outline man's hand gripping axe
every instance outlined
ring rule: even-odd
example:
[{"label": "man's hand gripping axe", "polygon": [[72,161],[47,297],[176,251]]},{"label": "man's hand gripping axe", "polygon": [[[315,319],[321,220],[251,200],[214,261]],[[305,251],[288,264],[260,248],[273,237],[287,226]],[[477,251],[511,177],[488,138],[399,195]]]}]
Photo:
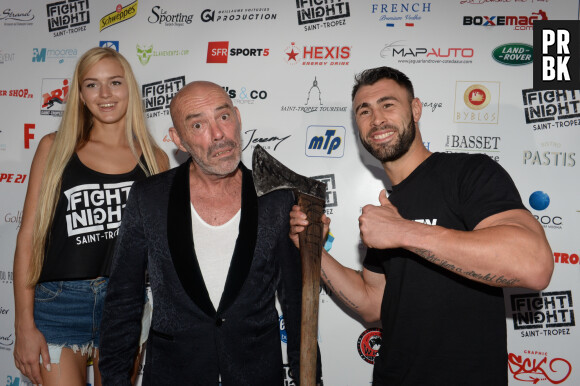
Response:
[{"label": "man's hand gripping axe", "polygon": [[253,157],[253,171],[254,183],[258,197],[273,191],[283,189],[289,189],[293,190],[297,199],[297,204],[307,216],[309,224],[304,231],[299,234],[300,251],[302,266],[302,303],[300,357],[300,386],[316,386],[316,371],[319,293],[321,262],[323,227],[321,219],[325,202],[326,185],[318,181],[295,173],[266,152],[261,146],[257,145],[254,150]]}]

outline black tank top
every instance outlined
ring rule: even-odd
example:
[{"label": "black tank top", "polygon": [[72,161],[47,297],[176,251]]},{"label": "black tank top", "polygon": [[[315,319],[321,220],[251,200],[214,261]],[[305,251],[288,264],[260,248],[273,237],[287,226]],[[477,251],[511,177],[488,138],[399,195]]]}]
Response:
[{"label": "black tank top", "polygon": [[[39,282],[89,279],[108,275],[115,240],[118,233],[122,214],[133,182],[146,178],[145,174],[139,165],[128,173],[112,175],[94,171],[83,164],[75,152],[63,172],[60,196],[47,242],[46,252]],[[140,161],[145,165],[144,156]]]}]

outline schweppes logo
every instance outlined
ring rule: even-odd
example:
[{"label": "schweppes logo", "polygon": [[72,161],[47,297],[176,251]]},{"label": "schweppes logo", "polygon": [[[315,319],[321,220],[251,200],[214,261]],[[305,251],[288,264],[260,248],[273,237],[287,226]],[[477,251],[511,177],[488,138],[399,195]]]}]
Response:
[{"label": "schweppes logo", "polygon": [[135,0],[134,2],[124,7],[120,4],[118,4],[115,11],[103,17],[100,21],[100,31],[119,23],[127,20],[135,16],[137,12],[138,0]]}]

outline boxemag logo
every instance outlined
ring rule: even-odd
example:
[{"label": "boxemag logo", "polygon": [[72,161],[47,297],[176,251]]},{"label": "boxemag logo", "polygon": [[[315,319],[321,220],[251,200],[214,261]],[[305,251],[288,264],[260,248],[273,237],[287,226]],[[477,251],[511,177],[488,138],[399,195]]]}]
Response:
[{"label": "boxemag logo", "polygon": [[171,14],[160,6],[156,5],[150,10],[153,15],[148,17],[148,22],[152,24],[156,24],[163,25],[167,27],[173,26],[178,27],[184,26],[186,24],[191,24],[194,14],[184,14],[180,12]]},{"label": "boxemag logo", "polygon": [[350,64],[351,46],[299,46],[293,41],[290,46],[286,47],[283,57],[286,63],[291,65],[320,66],[345,66]]},{"label": "boxemag logo", "polygon": [[347,106],[325,105],[324,100],[325,102],[326,97],[323,98],[323,90],[326,90],[326,79],[321,85],[318,80],[318,76],[315,76],[311,84],[304,88],[304,104],[296,105],[287,105],[281,107],[281,111],[288,112],[300,112],[304,113],[321,112],[347,112]]},{"label": "boxemag logo", "polygon": [[241,87],[238,89],[231,88],[227,86],[222,86],[230,98],[237,104],[253,104],[257,101],[263,101],[268,98],[268,94],[266,90],[258,90],[249,88],[245,86]]},{"label": "boxemag logo", "polygon": [[552,384],[559,384],[563,382],[568,378],[572,371],[572,365],[567,359],[549,356],[548,352],[540,351],[524,350],[521,354],[508,353],[508,363],[509,371],[515,380],[523,382],[529,382],[532,384],[538,384],[542,381],[547,381]]},{"label": "boxemag logo", "polygon": [[67,100],[70,80],[65,78],[44,78],[42,81],[42,93],[41,108],[40,115],[48,115],[57,117],[61,117],[64,111],[65,105]]},{"label": "boxemag logo", "polygon": [[258,136],[258,129],[251,129],[243,132],[244,136],[245,137],[249,137],[246,141],[244,137],[244,142],[247,144],[242,148],[242,151],[245,151],[249,146],[252,151],[257,144],[261,145],[264,149],[269,150],[276,151],[279,145],[290,137],[292,135],[283,135],[279,137],[277,136],[268,135],[264,137]]},{"label": "boxemag logo", "polygon": [[185,76],[179,76],[175,77],[150,83],[142,85],[142,96],[144,103],[146,115],[147,118],[152,118],[160,116],[168,116],[170,102],[180,89],[186,85]]},{"label": "boxemag logo", "polygon": [[524,112],[526,123],[533,125],[533,130],[545,130],[547,129],[580,126],[580,90],[540,90],[526,89],[522,91],[524,107]]},{"label": "boxemag logo", "polygon": [[88,0],[69,0],[67,1],[60,1],[47,4],[46,6],[48,21],[48,30],[53,33],[53,37],[58,37],[83,31],[86,31],[86,25],[90,23],[89,2]]},{"label": "boxemag logo", "polygon": [[312,125],[307,127],[306,138],[306,148],[305,152],[306,156],[311,157],[341,158],[344,154],[344,150],[345,146],[344,142],[346,131],[345,127],[341,126],[334,126]]},{"label": "boxemag logo", "polygon": [[533,46],[527,44],[521,43],[507,43],[509,44],[504,44],[497,47],[492,51],[492,55],[493,59],[499,63],[512,66],[518,66],[533,63]]},{"label": "boxemag logo", "polygon": [[386,43],[379,53],[382,58],[397,58],[399,63],[404,63],[415,64],[426,63],[430,64],[434,63],[467,64],[472,63],[471,59],[474,55],[474,48],[443,48],[439,47],[435,48],[419,47],[408,47],[403,40],[393,42]]},{"label": "boxemag logo", "polygon": [[316,0],[297,0],[296,2],[298,22],[299,25],[303,25],[304,31],[308,31],[334,27],[341,25],[345,25],[345,19],[350,17],[350,8],[349,3],[342,0],[338,0],[330,2],[323,2]]},{"label": "boxemag logo", "polygon": [[[542,191],[534,191],[530,196],[528,201],[531,208],[539,212],[543,211],[549,207],[550,203],[550,198],[548,194]],[[553,229],[562,230],[563,220],[561,216],[554,216],[547,214],[542,213],[541,215],[533,214],[536,219],[540,222],[545,229]]]},{"label": "boxemag logo", "polygon": [[203,22],[240,22],[267,21],[274,20],[278,17],[276,13],[272,13],[268,7],[264,7],[260,8],[249,8],[231,9],[219,10],[205,9],[200,15]]},{"label": "boxemag logo", "polygon": [[2,10],[2,14],[0,14],[0,21],[4,21],[4,26],[16,26],[33,25],[32,20],[34,20],[35,16],[30,9],[26,11],[20,10],[14,10],[10,8]]},{"label": "boxemag logo", "polygon": [[483,82],[456,81],[455,107],[454,122],[459,123],[490,124],[498,124],[499,108],[500,83],[487,81]]},{"label": "boxemag logo", "polygon": [[207,58],[206,63],[228,63],[228,56],[259,57],[264,57],[269,56],[270,48],[229,48],[229,41],[221,41],[217,42],[208,42]]},{"label": "boxemag logo", "polygon": [[562,151],[562,144],[552,141],[548,141],[538,144],[544,149],[540,150],[535,149],[533,150],[523,150],[523,164],[531,166],[540,166],[563,167],[574,167],[576,163],[575,158],[575,152]]},{"label": "boxemag logo", "polygon": [[397,3],[399,2],[387,3],[371,4],[371,14],[377,15],[380,22],[385,24],[386,27],[396,27],[401,26],[410,27],[414,27],[416,23],[422,20],[422,15],[431,12],[431,3],[407,2]]},{"label": "boxemag logo", "polygon": [[362,332],[359,336],[357,343],[357,349],[361,358],[366,362],[370,364],[374,364],[374,360],[377,355],[382,343],[382,328],[369,328]]},{"label": "boxemag logo", "polygon": [[522,338],[527,337],[550,336],[560,336],[571,335],[570,327],[575,327],[575,317],[571,290],[560,291],[518,294],[510,295],[510,303],[514,330],[519,331]]},{"label": "boxemag logo", "polygon": [[138,0],[135,1],[125,6],[120,5],[122,4],[117,4],[115,11],[108,14],[101,18],[99,25],[99,30],[102,31],[117,24],[128,20],[136,16],[137,12],[138,4]]},{"label": "boxemag logo", "polygon": [[547,13],[540,9],[536,12],[531,12],[531,16],[463,16],[463,26],[484,26],[488,27],[499,26],[514,26],[514,30],[533,30],[533,22],[536,20],[548,20]]},{"label": "boxemag logo", "polygon": [[100,41],[99,46],[102,47],[110,48],[116,50],[118,53],[119,51],[119,41],[110,41],[106,40],[108,41]]}]

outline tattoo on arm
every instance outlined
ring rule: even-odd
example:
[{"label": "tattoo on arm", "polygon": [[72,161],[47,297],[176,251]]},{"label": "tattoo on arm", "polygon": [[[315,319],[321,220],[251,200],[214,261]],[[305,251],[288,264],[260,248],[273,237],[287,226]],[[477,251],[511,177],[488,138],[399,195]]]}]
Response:
[{"label": "tattoo on arm", "polygon": [[356,310],[360,307],[346,297],[342,291],[337,290],[329,279],[324,270],[325,269],[321,269],[322,277],[323,275],[323,280],[333,293],[338,294],[338,295],[345,304],[349,307],[354,310]]},{"label": "tattoo on arm", "polygon": [[492,285],[494,284],[498,286],[515,286],[520,280],[516,278],[509,279],[501,275],[498,278],[496,274],[489,273],[485,274],[478,273],[472,270],[470,271],[464,271],[461,267],[457,267],[445,260],[437,258],[430,250],[418,248],[413,248],[412,251],[426,260],[441,267],[465,277],[473,280],[491,284]]}]

